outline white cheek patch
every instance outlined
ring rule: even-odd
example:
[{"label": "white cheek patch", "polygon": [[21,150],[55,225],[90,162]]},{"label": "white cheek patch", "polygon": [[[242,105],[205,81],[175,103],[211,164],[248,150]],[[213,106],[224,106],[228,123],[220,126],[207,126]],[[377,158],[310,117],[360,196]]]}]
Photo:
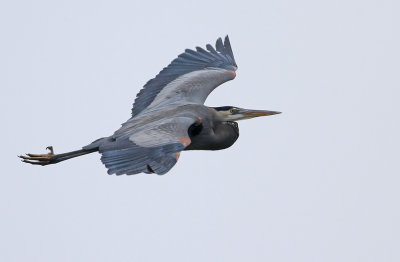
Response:
[{"label": "white cheek patch", "polygon": [[239,114],[235,114],[233,115],[228,115],[227,117],[227,121],[236,121],[244,119],[245,119],[247,118],[243,116],[245,115]]}]

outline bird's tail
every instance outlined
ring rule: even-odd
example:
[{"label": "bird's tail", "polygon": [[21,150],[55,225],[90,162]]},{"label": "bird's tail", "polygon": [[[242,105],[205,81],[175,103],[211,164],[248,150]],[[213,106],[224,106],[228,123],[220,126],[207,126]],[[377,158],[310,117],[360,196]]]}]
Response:
[{"label": "bird's tail", "polygon": [[54,154],[53,148],[54,147],[50,146],[46,148],[50,150],[50,152],[46,154],[29,154],[29,153],[24,156],[19,156],[22,160],[23,162],[32,164],[37,165],[45,165],[54,164],[73,158],[91,153],[96,152],[100,149],[98,147],[87,149],[84,148],[79,150],[69,152],[60,154]]}]

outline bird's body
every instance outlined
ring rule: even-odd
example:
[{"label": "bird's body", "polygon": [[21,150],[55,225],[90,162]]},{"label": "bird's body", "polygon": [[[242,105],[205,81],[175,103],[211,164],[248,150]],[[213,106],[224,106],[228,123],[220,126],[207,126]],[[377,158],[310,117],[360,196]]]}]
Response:
[{"label": "bird's body", "polygon": [[233,56],[228,37],[226,37],[224,44],[220,37],[216,44],[216,51],[211,45],[207,45],[208,51],[198,47],[194,51],[188,49],[163,70],[153,79],[149,81],[137,96],[132,111],[132,117],[110,136],[98,139],[79,150],[63,154],[55,155],[50,147],[51,152],[47,154],[22,156],[24,162],[41,165],[54,164],[68,159],[97,151],[102,154],[101,160],[108,169],[109,174],[124,174],[151,173],[164,174],[170,170],[178,160],[180,152],[184,150],[218,150],[227,148],[234,144],[239,136],[238,124],[234,121],[260,116],[276,114],[280,112],[249,110],[233,107],[208,107],[203,104],[208,96],[218,85],[235,78],[237,66]]},{"label": "bird's body", "polygon": [[[191,143],[183,150],[220,150],[230,147],[237,139],[239,135],[239,130],[236,122],[226,122],[219,116],[218,111],[211,107],[197,104],[184,104],[186,105],[173,106],[163,109],[162,112],[156,110],[149,113],[132,118],[123,124],[122,127],[115,132],[112,137],[116,139],[121,136],[138,132],[150,126],[157,126],[164,122],[169,120],[172,116],[175,118],[185,117],[184,118],[190,117],[200,119],[201,124],[192,123],[187,130]],[[163,138],[155,137],[162,140]],[[87,148],[91,148],[90,144]]]}]

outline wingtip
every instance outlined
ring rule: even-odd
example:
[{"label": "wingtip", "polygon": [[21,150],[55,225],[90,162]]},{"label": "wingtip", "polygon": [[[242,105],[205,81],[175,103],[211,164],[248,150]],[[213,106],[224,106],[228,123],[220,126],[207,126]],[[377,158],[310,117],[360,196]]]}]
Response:
[{"label": "wingtip", "polygon": [[216,42],[215,46],[217,51],[221,53],[225,53],[225,48],[221,37],[219,37],[216,41]]},{"label": "wingtip", "polygon": [[216,50],[214,48],[211,44],[207,44],[206,47],[206,49],[210,52],[214,54],[217,54]]},{"label": "wingtip", "polygon": [[224,39],[224,46],[225,46],[229,45],[230,47],[230,42],[229,37],[227,34]]},{"label": "wingtip", "polygon": [[237,65],[235,61],[232,49],[230,42],[229,37],[227,34],[225,37],[224,43],[224,47],[226,51],[229,55],[231,57],[232,61],[231,61],[236,68],[237,68]]}]

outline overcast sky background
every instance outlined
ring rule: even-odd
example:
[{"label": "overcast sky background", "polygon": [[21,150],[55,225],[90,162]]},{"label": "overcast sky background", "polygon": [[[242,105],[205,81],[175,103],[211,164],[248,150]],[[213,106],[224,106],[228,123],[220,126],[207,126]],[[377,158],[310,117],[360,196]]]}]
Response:
[{"label": "overcast sky background", "polygon": [[[364,261],[400,261],[399,159],[400,143],[399,105],[400,93],[400,2],[380,0],[298,1],[122,1],[1,1],[0,6],[0,40],[1,132],[2,139],[0,189],[0,261]],[[100,137],[109,135],[130,117],[131,104],[141,87],[186,48],[205,45],[228,33],[239,68],[236,79],[221,86],[211,94],[205,104],[213,106],[233,105],[247,108],[283,111],[280,115],[239,122],[241,136],[233,147],[220,152],[184,152],[176,166],[166,175],[108,176],[98,154],[93,154],[48,167],[24,165],[15,156],[25,153],[41,153],[51,144],[58,153],[77,149]]]}]

